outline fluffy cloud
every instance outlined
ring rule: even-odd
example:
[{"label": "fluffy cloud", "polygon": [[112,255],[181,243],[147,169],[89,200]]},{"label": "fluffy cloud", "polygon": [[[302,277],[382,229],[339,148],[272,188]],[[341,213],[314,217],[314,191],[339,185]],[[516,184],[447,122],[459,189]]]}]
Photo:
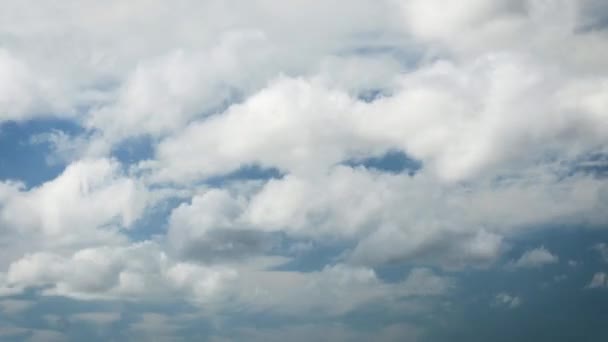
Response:
[{"label": "fluffy cloud", "polygon": [[[0,254],[0,262],[4,264],[25,252],[35,252],[39,249],[71,250],[86,246],[102,244],[122,244],[127,240],[120,230],[131,227],[141,215],[152,197],[140,182],[125,175],[117,161],[106,159],[90,159],[72,163],[57,177],[35,188],[27,189],[21,184],[9,181],[0,183],[0,219],[3,231],[2,241],[8,245]],[[22,241],[28,238],[28,244],[15,244],[10,241]]]},{"label": "fluffy cloud", "polygon": [[53,84],[43,79],[38,78],[34,71],[24,62],[14,56],[8,51],[4,49],[0,49],[0,94],[0,122],[11,120],[18,121],[29,119],[42,114],[46,111],[55,111],[60,110],[59,103],[60,100],[55,97],[60,94],[54,94]]},{"label": "fluffy cloud", "polygon": [[593,275],[593,276],[590,282],[589,283],[586,287],[591,289],[596,288],[608,288],[608,274],[604,272],[598,272]]},{"label": "fluffy cloud", "polygon": [[608,262],[608,245],[605,243],[599,243],[595,245],[594,244],[593,249],[598,252],[601,258],[606,262]]},{"label": "fluffy cloud", "polygon": [[[223,253],[241,255],[268,250],[271,239],[268,234],[281,232],[293,237],[320,240],[334,238],[357,241],[357,245],[348,258],[353,262],[373,265],[398,260],[407,260],[435,263],[453,267],[493,261],[503,249],[503,236],[531,226],[562,222],[585,222],[600,225],[604,216],[601,205],[603,181],[585,177],[562,180],[550,176],[545,179],[517,179],[502,184],[493,182],[467,186],[441,186],[434,182],[434,178],[421,173],[413,177],[403,174],[382,173],[377,171],[338,166],[325,175],[306,177],[291,175],[271,180],[260,186],[237,188],[230,190],[209,190],[194,197],[192,203],[179,206],[171,215],[168,235],[173,247],[187,255],[194,256],[190,251],[197,251],[203,259],[205,251],[214,251],[218,258]],[[531,254],[533,260],[537,254],[546,255],[541,250]]]},{"label": "fluffy cloud", "polygon": [[[608,100],[606,7],[599,0],[465,0],[457,4],[436,0],[356,0],[321,3],[299,0],[284,4],[273,0],[229,1],[77,1],[44,4],[24,0],[3,2],[0,12],[0,123],[60,116],[82,127],[80,134],[56,131],[38,139],[66,169],[38,187],[26,188],[27,180],[0,180],[0,297],[26,290],[78,299],[148,301],[160,296],[168,301],[185,301],[209,312],[279,313],[288,316],[342,316],[370,303],[390,306],[418,296],[443,296],[454,284],[452,279],[433,271],[492,266],[519,233],[547,225],[602,226],[608,221],[608,191],[603,162],[608,152]],[[180,327],[170,316],[148,313],[131,326],[135,338],[172,337]],[[422,165],[414,174],[387,172],[348,162],[380,157],[391,151],[402,152]],[[526,252],[509,265],[529,269],[558,262],[558,257],[542,246]],[[299,256],[315,253],[323,242],[341,250],[308,271],[290,268]],[[148,139],[150,152],[128,167],[117,160],[121,148],[140,138]],[[393,263],[412,270],[399,281],[384,280],[377,271]],[[251,167],[278,171],[270,179],[241,180],[239,171]],[[112,324],[116,316],[95,313],[72,316],[71,320]],[[494,304],[514,308],[522,302],[518,296],[500,292]],[[357,340],[339,326],[329,326],[325,332],[337,340]],[[240,339],[267,340],[266,331],[241,331]],[[410,334],[394,327],[377,333],[389,340]],[[33,338],[62,338],[47,331],[21,332]],[[605,287],[606,275],[598,272],[587,287]],[[307,327],[294,327],[275,336],[303,334]],[[19,302],[2,301],[4,310],[19,310]],[[179,201],[164,212],[153,205]],[[595,247],[604,257],[605,245]]]},{"label": "fluffy cloud", "polygon": [[[6,69],[0,82],[5,100],[0,101],[4,119],[28,118],[34,115],[57,116],[60,111],[75,112],[85,108],[89,115],[82,120],[90,127],[104,131],[107,139],[114,141],[129,135],[160,134],[178,128],[194,116],[204,114],[236,96],[246,94],[265,83],[267,78],[282,73],[297,73],[317,70],[324,56],[342,53],[370,40],[356,37],[359,32],[368,32],[391,25],[389,6],[367,0],[345,1],[319,6],[300,1],[287,7],[265,0],[251,2],[246,5],[233,1],[210,1],[185,1],[178,5],[137,1],[126,5],[119,1],[108,2],[101,6],[93,1],[81,4],[41,5],[31,2],[11,1],[3,4],[4,12],[0,29],[6,38],[0,60],[0,68]],[[155,120],[145,120],[152,115]]]},{"label": "fluffy cloud", "polygon": [[548,264],[558,263],[559,257],[553,254],[543,246],[541,247],[531,250],[525,252],[518,260],[514,261],[511,265],[516,268],[538,268]]},{"label": "fluffy cloud", "polygon": [[3,204],[2,213],[2,219],[5,224],[18,230],[26,232],[35,231],[46,235],[54,236],[65,233],[65,229],[83,229],[99,227],[110,224],[116,220],[116,224],[123,227],[128,227],[139,217],[146,203],[145,190],[133,180],[120,174],[119,164],[110,160],[100,159],[98,160],[86,160],[74,163],[68,166],[63,173],[56,178],[34,189],[24,190],[13,186],[13,192]]},{"label": "fluffy cloud", "polygon": [[101,299],[152,298],[160,295],[169,300],[180,294],[185,294],[190,298],[203,300],[218,289],[224,279],[230,279],[235,272],[224,268],[206,267],[190,264],[170,262],[165,254],[153,242],[143,242],[122,247],[99,247],[82,249],[67,257],[50,253],[40,253],[29,254],[11,264],[6,275],[6,282],[12,286],[42,288],[43,294],[64,296],[83,299]]},{"label": "fluffy cloud", "polygon": [[208,115],[225,104],[234,101],[240,94],[249,92],[251,88],[258,86],[255,82],[262,82],[266,77],[254,75],[251,70],[263,72],[259,66],[270,61],[270,48],[263,34],[256,32],[234,32],[224,36],[217,45],[208,51],[194,52],[178,50],[156,60],[146,61],[136,67],[122,85],[116,100],[95,110],[87,121],[87,127],[100,129],[108,139],[115,141],[127,137],[147,134],[160,135],[177,130],[196,117]]},{"label": "fluffy cloud", "polygon": [[[83,249],[66,258],[56,254],[42,253],[27,255],[11,264],[6,275],[6,284],[13,287],[26,288],[40,288],[43,295],[60,295],[83,300],[102,299],[161,299],[168,302],[182,298],[212,312],[236,310],[251,312],[271,311],[298,315],[307,314],[341,315],[367,303],[390,302],[409,297],[443,295],[451,288],[451,280],[426,269],[413,269],[403,281],[396,283],[386,283],[380,280],[372,269],[339,264],[325,267],[322,271],[310,273],[291,271],[276,271],[271,269],[284,259],[256,262],[249,264],[240,263],[223,266],[208,266],[169,259],[156,245],[150,242],[146,242],[125,247]],[[99,316],[76,316],[73,319],[96,320]]]},{"label": "fluffy cloud", "polygon": [[520,306],[522,302],[521,298],[519,296],[511,295],[507,293],[502,292],[502,293],[497,294],[494,300],[494,305],[500,306],[512,309]]},{"label": "fluffy cloud", "polygon": [[[483,173],[495,173],[497,168],[537,162],[558,151],[566,161],[591,152],[605,143],[605,116],[600,109],[605,107],[606,92],[596,90],[606,81],[601,79],[575,80],[548,66],[541,66],[523,56],[507,54],[483,55],[469,63],[463,64],[441,61],[402,76],[393,96],[369,103],[358,100],[339,90],[329,88],[320,81],[300,79],[279,79],[240,105],[233,106],[225,114],[191,124],[185,131],[159,143],[156,161],[144,166],[158,169],[155,177],[160,180],[186,181],[229,172],[244,164],[259,164],[297,174],[317,173],[345,160],[398,148],[424,161],[425,165],[445,181],[468,180]],[[594,84],[593,89],[584,84]]]},{"label": "fluffy cloud", "polygon": [[293,315],[307,315],[320,314],[332,316],[337,316],[350,312],[367,304],[381,304],[397,303],[405,298],[424,296],[434,296],[446,294],[452,285],[449,278],[437,275],[428,269],[413,269],[406,278],[399,282],[393,283],[386,283],[380,280],[372,269],[363,267],[356,267],[340,264],[330,266],[326,266],[323,270],[311,273],[245,270],[241,271],[241,281],[238,285],[239,305],[242,309],[254,312],[272,311]]}]

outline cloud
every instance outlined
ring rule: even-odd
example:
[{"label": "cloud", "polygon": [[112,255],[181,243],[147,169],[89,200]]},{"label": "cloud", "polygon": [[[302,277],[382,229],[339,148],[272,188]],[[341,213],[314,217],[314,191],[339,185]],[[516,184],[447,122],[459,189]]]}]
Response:
[{"label": "cloud", "polygon": [[314,339],[337,341],[368,341],[372,339],[375,341],[418,341],[421,335],[421,329],[415,326],[406,324],[391,325],[366,333],[356,333],[346,325],[342,324],[331,324],[324,323],[320,324],[310,325],[305,324],[288,326],[274,329],[270,328],[258,329],[260,328],[242,328],[237,330],[234,334],[227,337],[221,336],[216,336],[210,341],[217,342],[236,340],[259,341],[281,341],[288,340],[296,342],[307,341]]},{"label": "cloud", "polygon": [[223,282],[234,277],[235,272],[226,268],[212,266],[208,267],[185,263],[170,261],[154,242],[142,242],[124,246],[111,247],[106,246],[82,249],[67,257],[57,254],[42,252],[27,255],[11,264],[6,275],[6,282],[11,285],[26,288],[40,288],[43,295],[59,295],[83,300],[106,299],[150,299],[161,295],[166,301],[181,296],[194,301],[202,301],[219,289]]},{"label": "cloud", "polygon": [[511,263],[512,267],[519,268],[538,268],[549,264],[553,264],[558,262],[559,258],[543,246],[527,251],[517,260]]},{"label": "cloud", "polygon": [[99,159],[75,162],[67,167],[61,175],[39,187],[25,191],[19,187],[13,186],[12,193],[4,202],[1,219],[9,226],[22,232],[37,231],[50,236],[62,234],[71,227],[95,228],[110,224],[117,219],[116,225],[128,227],[138,218],[145,206],[145,190],[133,180],[121,174],[119,163],[112,160]]},{"label": "cloud", "polygon": [[607,274],[603,272],[598,272],[593,275],[593,276],[591,280],[587,286],[585,287],[590,289],[597,288],[608,288],[608,274]]},{"label": "cloud", "polygon": [[[8,50],[0,48],[0,96],[0,123],[7,121],[22,121],[34,118],[39,116],[43,116],[45,112],[59,112],[66,109],[65,104],[61,103],[59,96],[58,91],[52,81],[40,78],[31,67]],[[58,114],[58,116],[64,116],[65,114]]]},{"label": "cloud", "polygon": [[[517,178],[502,184],[490,182],[467,186],[438,186],[433,177],[421,172],[413,178],[406,174],[393,174],[337,165],[324,175],[306,176],[289,175],[252,187],[204,191],[194,197],[191,204],[183,204],[172,212],[168,235],[174,249],[192,257],[191,251],[199,251],[199,258],[206,258],[203,252],[215,250],[218,257],[224,252],[236,256],[269,250],[272,233],[284,233],[293,238],[320,241],[327,238],[357,241],[354,250],[347,255],[350,261],[358,264],[377,265],[392,261],[408,260],[438,264],[451,267],[461,267],[467,265],[486,265],[496,259],[503,250],[503,236],[531,226],[563,222],[578,222],[583,219],[598,223],[602,221],[603,213],[597,204],[602,182],[583,178],[559,180],[550,176],[544,178]],[[558,192],[564,201],[556,201]]]},{"label": "cloud", "polygon": [[[130,228],[144,213],[145,208],[152,203],[153,196],[141,182],[126,175],[117,161],[110,159],[85,159],[69,164],[61,174],[37,187],[28,189],[21,184],[13,182],[0,182],[0,220],[3,232],[2,242],[7,245],[0,254],[0,264],[5,265],[26,253],[69,251],[89,246],[112,245],[123,244],[128,242],[123,230]],[[26,244],[12,242],[28,240]]]},{"label": "cloud", "polygon": [[145,313],[140,316],[138,321],[130,325],[130,334],[135,337],[140,338],[154,338],[163,341],[169,341],[175,339],[180,328],[180,326],[171,316],[157,313]]},{"label": "cloud", "polygon": [[[447,293],[451,287],[451,280],[426,269],[413,269],[403,281],[396,283],[386,283],[380,280],[372,269],[341,264],[326,266],[323,270],[310,273],[271,270],[271,266],[261,260],[248,266],[240,262],[223,266],[208,266],[171,260],[152,243],[146,242],[125,247],[84,249],[67,258],[55,254],[43,253],[28,255],[10,265],[5,281],[12,286],[37,289],[42,295],[63,296],[83,300],[149,300],[154,299],[169,302],[181,299],[201,307],[210,312],[220,313],[235,310],[244,310],[252,313],[266,311],[299,315],[316,313],[331,316],[344,314],[368,303],[391,302],[406,297],[435,296]],[[104,315],[79,315],[71,318],[78,320],[106,320]]]},{"label": "cloud", "polygon": [[92,324],[97,326],[102,327],[113,324],[121,319],[121,314],[116,312],[86,312],[70,315],[69,320],[76,322],[84,322]]},{"label": "cloud", "polygon": [[22,313],[22,312],[26,311],[36,303],[29,300],[11,299],[8,299],[0,301],[0,309],[5,315],[10,316]]},{"label": "cloud", "polygon": [[57,331],[40,329],[38,330],[32,330],[30,336],[24,341],[33,342],[53,342],[57,341],[58,342],[65,341],[66,337],[63,333]]},{"label": "cloud", "polygon": [[574,78],[519,54],[495,53],[480,56],[469,62],[458,64],[448,61],[438,61],[401,76],[392,96],[370,103],[356,99],[339,89],[332,89],[317,79],[279,78],[241,104],[229,108],[224,114],[192,123],[181,133],[160,142],[155,159],[141,166],[153,170],[155,180],[186,182],[232,171],[243,165],[258,164],[298,175],[320,173],[338,163],[358,157],[399,149],[418,159],[442,181],[463,181],[501,169],[538,163],[551,153],[559,150],[565,161],[590,152],[605,141],[602,106],[605,92],[596,90],[604,82],[596,79]]},{"label": "cloud", "polygon": [[240,296],[238,304],[241,308],[254,313],[268,311],[304,316],[312,315],[339,316],[370,304],[378,305],[392,303],[397,304],[405,298],[410,298],[442,295],[447,293],[451,287],[451,281],[448,277],[440,276],[427,269],[412,269],[405,279],[395,283],[385,283],[377,277],[375,271],[369,268],[352,266],[343,264],[327,265],[320,271],[309,273],[276,271],[242,270],[237,292]]},{"label": "cloud", "polygon": [[162,135],[178,130],[194,118],[208,116],[243,93],[247,93],[266,77],[262,75],[256,77],[250,70],[262,70],[259,66],[272,58],[267,40],[261,32],[231,32],[220,38],[218,44],[206,51],[196,52],[178,50],[160,58],[138,64],[122,85],[115,101],[96,109],[90,116],[86,123],[88,127],[99,129],[112,141],[120,140],[129,137],[148,134],[155,136]]},{"label": "cloud", "polygon": [[522,304],[522,300],[519,296],[511,295],[507,293],[502,292],[502,293],[497,294],[494,300],[494,305],[504,307],[511,309],[517,308],[518,307]]},{"label": "cloud", "polygon": [[[50,151],[46,157],[65,169],[39,186],[27,187],[29,179],[0,180],[0,296],[7,297],[24,292],[44,296],[62,296],[78,301],[110,301],[186,303],[192,310],[224,316],[270,313],[299,322],[275,331],[242,329],[233,336],[218,334],[217,339],[300,339],[312,329],[304,319],[339,319],[374,305],[393,310],[422,297],[429,302],[448,296],[462,270],[491,269],[517,238],[549,226],[602,227],[608,220],[608,184],[602,173],[594,171],[608,153],[608,61],[608,33],[603,6],[598,0],[462,0],[458,4],[435,0],[343,0],[325,3],[296,0],[285,3],[267,0],[240,1],[90,1],[51,3],[5,0],[0,11],[0,124],[11,121],[47,127],[47,118],[61,118],[80,128],[76,132],[52,131],[24,140]],[[148,313],[137,316],[130,329],[134,339],[173,338],[183,332],[179,320],[165,313]],[[352,161],[371,160],[394,151],[420,163],[416,173],[365,167]],[[508,267],[535,268],[559,262],[559,256],[542,246],[525,252]],[[94,308],[88,312],[67,314],[70,321],[110,325],[125,317]],[[355,336],[342,325],[325,325],[316,334],[344,340],[375,339],[371,334]],[[415,338],[419,330],[403,325],[376,329],[377,339]],[[123,163],[119,152],[144,139],[148,150]],[[499,292],[494,305],[513,308],[522,304],[519,296]],[[29,156],[0,156],[0,163],[25,169]],[[4,312],[30,309],[13,297],[0,302]],[[52,331],[26,331],[24,337],[65,339]],[[246,169],[273,170],[273,176],[246,177]],[[600,271],[587,287],[605,287],[605,276]],[[606,246],[601,243],[593,247],[606,260]],[[401,274],[385,275],[394,266]]]},{"label": "cloud", "polygon": [[603,261],[608,262],[608,245],[605,243],[599,243],[595,245],[594,244],[593,249],[598,252]]}]

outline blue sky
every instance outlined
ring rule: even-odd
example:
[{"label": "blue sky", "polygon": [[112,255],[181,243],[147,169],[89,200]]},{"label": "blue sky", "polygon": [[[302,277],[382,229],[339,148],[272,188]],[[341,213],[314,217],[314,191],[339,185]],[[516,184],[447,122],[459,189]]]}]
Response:
[{"label": "blue sky", "polygon": [[608,339],[608,171],[608,9],[600,0],[470,0],[446,3],[440,0],[270,1],[96,1],[49,3],[5,0],[0,6],[0,341],[422,341],[600,341]]}]

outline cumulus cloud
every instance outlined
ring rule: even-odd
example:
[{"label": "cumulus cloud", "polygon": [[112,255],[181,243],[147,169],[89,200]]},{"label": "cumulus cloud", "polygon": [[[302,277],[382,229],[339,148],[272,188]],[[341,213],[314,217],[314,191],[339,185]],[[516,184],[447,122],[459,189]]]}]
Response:
[{"label": "cumulus cloud", "polygon": [[[125,244],[128,240],[123,232],[132,226],[144,213],[145,208],[151,203],[153,197],[141,182],[126,175],[117,161],[109,159],[88,159],[70,163],[61,174],[37,187],[28,189],[22,184],[10,181],[0,182],[0,220],[2,224],[3,242],[6,246],[0,253],[0,264],[6,265],[23,254],[50,251],[70,251],[89,246]],[[27,239],[28,243],[13,243]]]},{"label": "cumulus cloud", "polygon": [[[467,0],[456,3],[436,0],[343,0],[325,3],[296,0],[288,4],[270,0],[238,1],[91,1],[51,3],[4,0],[0,12],[0,122],[40,123],[41,118],[62,118],[81,128],[80,132],[49,131],[28,140],[48,149],[63,170],[37,187],[27,188],[28,179],[0,180],[0,297],[26,291],[81,300],[184,301],[204,311],[342,316],[370,303],[385,305],[423,296],[443,296],[456,284],[441,272],[493,266],[518,234],[549,225],[599,227],[608,222],[608,183],[596,162],[608,154],[608,100],[606,7],[597,0]],[[134,338],[173,337],[181,326],[168,315],[147,313],[130,326]],[[415,173],[388,172],[350,163],[383,155],[394,150],[421,164]],[[559,262],[559,257],[543,246],[524,252],[510,267],[535,268]],[[305,272],[293,265],[325,244],[340,249]],[[120,149],[143,137],[151,146],[132,162],[120,162]],[[111,324],[119,318],[109,313],[93,312],[71,316],[71,321]],[[385,280],[378,270],[393,263],[410,270],[399,280]],[[238,172],[250,167],[276,171],[276,176],[245,180]],[[493,303],[513,309],[522,303],[519,296],[499,292]],[[338,340],[358,340],[339,326],[327,326],[326,334]],[[392,327],[377,332],[388,340],[409,336],[409,330]],[[239,331],[239,339],[268,340],[266,331]],[[304,336],[306,325],[277,332],[277,336]],[[27,332],[32,339],[62,339],[51,331]],[[606,287],[605,273],[595,274],[588,287]],[[19,302],[1,301],[3,310],[19,311]],[[593,247],[606,259],[606,245]],[[171,201],[163,213],[154,205]]]},{"label": "cumulus cloud", "polygon": [[557,263],[559,259],[559,257],[553,254],[547,249],[543,245],[541,247],[527,251],[518,259],[510,264],[512,267],[519,268],[537,268],[541,267],[545,265]]},{"label": "cumulus cloud", "polygon": [[[455,267],[471,264],[485,265],[496,259],[503,249],[503,235],[532,225],[585,220],[601,223],[603,214],[597,205],[600,194],[596,186],[603,183],[584,178],[559,181],[551,177],[529,183],[516,181],[498,185],[492,182],[469,187],[458,186],[442,187],[422,173],[413,178],[403,174],[392,174],[340,166],[331,169],[328,174],[311,177],[289,175],[243,191],[210,190],[194,197],[192,203],[180,206],[172,213],[168,234],[174,248],[188,255],[194,249],[203,259],[205,251],[216,250],[218,257],[222,250],[236,255],[268,250],[271,239],[268,234],[281,232],[298,239],[322,240],[326,238],[355,239],[358,243],[348,257],[352,262],[373,265],[399,260],[421,261]],[[553,191],[559,191],[562,201],[557,201]]]},{"label": "cumulus cloud", "polygon": [[[566,159],[589,151],[605,141],[602,107],[604,92],[581,88],[580,82],[600,85],[603,81],[591,79],[587,81],[572,79],[549,67],[538,65],[524,56],[507,54],[489,54],[462,65],[447,61],[434,63],[402,76],[392,96],[370,103],[353,98],[339,89],[331,89],[319,81],[299,79],[279,79],[240,105],[232,107],[223,115],[190,124],[185,131],[160,143],[156,161],[145,166],[159,169],[156,176],[160,180],[185,180],[229,172],[244,164],[259,164],[298,174],[318,173],[344,160],[398,148],[424,161],[425,165],[445,181],[465,180],[509,163],[517,165],[536,161],[558,149]],[[572,129],[588,133],[583,135],[570,135]],[[571,145],[587,146],[590,150],[586,151]]]},{"label": "cumulus cloud", "polygon": [[263,76],[253,76],[252,70],[260,71],[259,65],[270,62],[270,48],[263,34],[258,32],[235,32],[227,34],[221,39],[217,46],[201,52],[189,52],[178,50],[156,60],[146,61],[138,65],[125,81],[119,90],[116,101],[96,109],[87,121],[86,126],[99,129],[111,140],[119,140],[128,137],[149,134],[155,136],[178,130],[195,117],[203,117],[237,99],[240,94],[248,92],[257,85],[253,81],[262,82]]},{"label": "cumulus cloud", "polygon": [[79,250],[67,257],[58,254],[40,253],[29,254],[11,263],[6,275],[6,282],[14,286],[42,288],[42,294],[59,295],[85,300],[102,299],[152,298],[156,296],[163,296],[167,301],[182,294],[191,299],[203,300],[219,289],[223,281],[234,276],[236,272],[225,268],[208,267],[178,262],[170,262],[157,245],[151,242],[144,242],[127,246],[111,247],[105,246]]},{"label": "cumulus cloud", "polygon": [[[156,245],[148,242],[125,247],[84,249],[67,258],[58,255],[38,253],[26,256],[10,265],[6,277],[6,284],[23,288],[40,288],[43,295],[58,295],[85,300],[142,300],[155,298],[167,302],[183,299],[199,305],[207,311],[219,313],[238,309],[253,313],[266,311],[287,313],[297,315],[314,313],[333,316],[346,313],[366,303],[391,302],[405,297],[434,296],[445,294],[452,286],[449,278],[438,275],[427,269],[413,269],[403,281],[396,283],[386,283],[379,279],[372,269],[339,264],[325,267],[322,271],[310,273],[271,270],[271,266],[286,261],[281,259],[268,263],[263,260],[250,264],[239,263],[222,266],[208,266],[169,259]],[[78,320],[104,321],[114,316],[94,315],[80,315],[72,318]]]},{"label": "cumulus cloud", "polygon": [[244,270],[240,273],[242,281],[239,285],[241,307],[251,312],[274,311],[292,315],[313,314],[320,314],[332,316],[339,316],[359,308],[367,304],[380,304],[397,303],[405,298],[442,295],[448,292],[452,284],[450,278],[438,275],[427,269],[414,269],[402,281],[394,283],[386,283],[379,279],[373,269],[362,267],[356,267],[340,264],[326,266],[320,271],[311,273]]},{"label": "cumulus cloud", "polygon": [[522,304],[522,300],[519,296],[513,295],[507,293],[501,292],[495,296],[493,303],[494,305],[509,308],[509,309],[513,309],[518,307]]},{"label": "cumulus cloud", "polygon": [[593,249],[598,252],[603,261],[608,262],[608,245],[605,243],[599,243],[595,245],[594,244]]},{"label": "cumulus cloud", "polygon": [[77,228],[94,228],[109,224],[118,219],[115,224],[125,227],[130,226],[139,216],[145,205],[145,189],[138,185],[136,181],[121,174],[119,164],[115,161],[104,159],[79,161],[68,166],[60,176],[36,188],[25,190],[17,186],[13,186],[13,192],[10,197],[5,200],[2,210],[2,219],[5,224],[20,231],[39,231],[44,234],[52,236],[65,233],[64,229]]},{"label": "cumulus cloud", "polygon": [[0,89],[0,118],[0,122],[11,120],[18,121],[29,119],[42,114],[48,110],[54,111],[59,108],[53,108],[51,102],[53,89],[51,84],[36,77],[35,73],[27,64],[11,54],[10,52],[4,49],[0,49]]},{"label": "cumulus cloud", "polygon": [[8,299],[0,301],[0,309],[5,315],[10,316],[21,313],[27,310],[32,307],[35,303],[29,300],[13,299]]},{"label": "cumulus cloud", "polygon": [[593,276],[590,282],[589,283],[586,287],[591,289],[596,288],[608,288],[608,274],[604,272],[598,272],[593,275]]}]

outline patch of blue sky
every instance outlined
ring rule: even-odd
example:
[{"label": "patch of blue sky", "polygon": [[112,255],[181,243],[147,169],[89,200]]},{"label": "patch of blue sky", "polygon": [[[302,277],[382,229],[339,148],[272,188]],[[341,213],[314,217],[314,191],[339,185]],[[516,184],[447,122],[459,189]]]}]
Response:
[{"label": "patch of blue sky", "polygon": [[167,229],[168,219],[172,211],[181,204],[187,202],[187,200],[182,198],[173,197],[164,200],[157,203],[153,206],[147,208],[144,214],[140,219],[133,223],[132,228],[125,232],[131,241],[143,241],[153,239],[157,236],[165,235]]},{"label": "patch of blue sky", "polygon": [[217,188],[221,188],[232,182],[238,181],[257,180],[263,181],[273,179],[280,179],[285,175],[279,169],[271,167],[264,167],[257,164],[252,164],[250,165],[244,165],[234,171],[221,175],[211,177],[205,180],[204,183],[209,186]]},{"label": "patch of blue sky", "polygon": [[[599,341],[608,338],[605,322],[608,317],[608,296],[605,290],[585,289],[594,273],[608,267],[591,247],[599,241],[608,241],[608,232],[595,230],[566,230],[544,229],[510,241],[513,247],[495,267],[484,269],[471,269],[458,273],[457,284],[449,298],[449,309],[439,314],[436,318],[425,341],[440,341],[450,339],[473,341],[567,341],[578,340]],[[506,270],[503,266],[519,257],[526,251],[542,245],[559,257],[559,262],[537,268]],[[521,298],[521,304],[512,308],[495,304],[495,296],[500,292]]]},{"label": "patch of blue sky", "polygon": [[69,135],[80,134],[83,130],[78,124],[72,121],[56,119],[36,119],[24,122],[5,122],[0,125],[0,180],[12,179],[21,181],[29,188],[37,186],[49,180],[53,179],[63,171],[65,166],[62,162],[52,160],[52,146],[48,143],[32,141],[33,137],[59,130]]},{"label": "patch of blue sky", "polygon": [[129,138],[120,142],[113,147],[111,153],[113,157],[119,161],[122,165],[126,167],[129,165],[137,163],[144,160],[153,159],[155,150],[154,147],[156,143],[153,137],[146,135]]},{"label": "patch of blue sky", "polygon": [[362,91],[361,91],[357,94],[357,98],[362,101],[370,103],[375,101],[381,98],[390,96],[391,94],[389,90],[383,89],[366,89]]},{"label": "patch of blue sky", "polygon": [[601,178],[608,177],[608,153],[603,151],[588,154],[581,157],[577,160],[570,163],[568,170],[569,170],[569,175],[578,174],[584,174],[593,176]]},{"label": "patch of blue sky", "polygon": [[414,176],[423,166],[422,162],[412,158],[402,151],[396,150],[391,150],[381,155],[358,159],[353,159],[345,161],[344,164],[353,167],[363,167],[396,174],[404,172],[408,173],[410,176]]}]

